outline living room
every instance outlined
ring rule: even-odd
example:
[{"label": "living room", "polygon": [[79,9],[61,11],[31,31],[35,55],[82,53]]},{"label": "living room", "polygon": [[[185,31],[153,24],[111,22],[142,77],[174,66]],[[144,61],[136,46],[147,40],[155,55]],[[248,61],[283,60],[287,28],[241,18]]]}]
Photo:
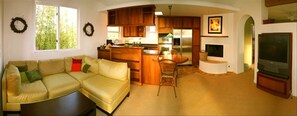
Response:
[{"label": "living room", "polygon": [[[1,0],[0,5],[1,5],[0,14],[1,18],[0,25],[0,35],[1,39],[0,44],[1,49],[0,54],[1,75],[3,73],[4,67],[9,61],[18,60],[37,60],[61,58],[80,55],[86,55],[97,58],[97,48],[101,45],[105,44],[107,36],[107,10],[123,7],[153,4],[173,4],[173,9],[175,4],[178,5],[191,5],[214,7],[231,10],[233,12],[220,14],[205,14],[201,15],[201,34],[209,37],[207,26],[208,17],[213,16],[223,16],[223,33],[218,36],[228,36],[225,38],[207,38],[206,41],[215,42],[228,46],[223,60],[228,62],[228,71],[237,74],[244,72],[244,47],[244,25],[248,18],[253,17],[255,28],[254,30],[256,35],[263,33],[270,33],[285,32],[292,33],[292,59],[297,59],[297,27],[297,22],[293,22],[266,24],[263,24],[263,20],[268,20],[268,9],[264,4],[265,0],[233,0],[233,3],[225,4],[209,2],[205,2],[204,0],[190,1],[164,0],[159,1],[159,2],[151,0],[140,1],[130,1],[119,3],[108,6],[103,4],[100,0],[72,0],[74,1],[66,0],[61,1],[31,0]],[[54,51],[36,51],[35,44],[35,3],[56,5],[57,4],[73,7],[79,9],[79,29],[78,33],[79,41],[79,49]],[[14,33],[10,27],[11,19],[19,16],[25,20],[28,26],[27,30],[22,33]],[[297,64],[296,60],[292,60],[292,90],[291,94],[295,100],[296,99],[297,93]],[[255,70],[254,68],[252,78],[253,84],[257,84],[258,42],[258,36],[255,36]],[[94,26],[94,34],[91,36],[87,36],[83,31],[83,26],[89,22]]]}]

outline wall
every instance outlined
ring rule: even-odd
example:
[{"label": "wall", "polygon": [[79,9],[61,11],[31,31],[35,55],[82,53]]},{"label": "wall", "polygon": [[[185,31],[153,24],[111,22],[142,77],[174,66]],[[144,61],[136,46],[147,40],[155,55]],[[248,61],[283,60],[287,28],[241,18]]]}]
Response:
[{"label": "wall", "polygon": [[[79,28],[78,26],[79,34],[79,43],[80,41],[79,49],[73,50],[55,51],[41,52],[37,52],[34,50],[35,40],[35,24],[34,26],[35,18],[35,0],[4,0],[4,21],[3,26],[5,30],[3,34],[4,35],[4,39],[3,43],[4,47],[4,64],[11,60],[33,60],[42,59],[61,58],[69,56],[80,55],[85,54],[93,57],[97,57],[97,47],[105,42],[104,38],[106,38],[107,34],[106,22],[107,22],[106,16],[106,12],[98,12],[98,8],[101,5],[94,0],[71,0],[71,2],[68,0],[55,0],[57,1],[49,0],[44,0],[40,1],[43,3],[55,4],[59,4],[65,6],[77,8],[79,11]],[[25,19],[28,25],[28,29],[23,33],[20,34],[12,32],[9,25],[12,17],[21,17]],[[93,24],[95,31],[92,37],[86,36],[82,30],[83,26],[88,22]]]},{"label": "wall", "polygon": [[[243,66],[244,60],[243,56],[244,52],[243,46],[244,40],[244,25],[250,16],[254,19],[255,27],[255,62],[254,79],[255,84],[257,79],[256,72],[259,70],[255,67],[257,67],[258,55],[258,34],[266,32],[292,32],[293,34],[293,59],[297,59],[297,40],[296,42],[297,34],[297,23],[288,23],[270,24],[266,25],[262,24],[262,20],[267,19],[268,16],[267,9],[264,5],[264,0],[241,0],[234,4],[234,6],[240,8],[240,12],[236,12],[234,15],[234,36],[235,38],[233,42],[235,51],[234,53],[235,61],[237,65],[235,69],[237,73],[243,72]],[[292,94],[293,96],[297,96],[297,64],[296,60],[293,60],[292,67]],[[253,6],[252,8],[250,7]]]},{"label": "wall", "polygon": [[[3,67],[3,45],[2,43],[3,39],[3,35],[2,31],[3,33],[3,26],[2,28],[3,23],[2,25],[3,19],[3,0],[0,0],[0,78],[2,81]],[[0,108],[1,106],[0,111],[0,116],[1,116],[3,115],[2,110],[2,102],[0,102]],[[2,90],[2,85],[0,82],[0,90]],[[2,93],[1,91],[0,98],[2,101]]]},{"label": "wall", "polygon": [[292,61],[292,92],[294,96],[297,96],[297,60],[296,62],[297,56],[297,23],[279,23],[277,24],[270,24],[262,25],[261,33],[265,33],[282,32],[291,32],[293,34],[292,43]]},{"label": "wall", "polygon": [[[234,58],[232,57],[234,52],[232,51],[234,51],[232,43],[234,37],[233,36],[233,22],[232,24],[233,18],[233,13],[230,13],[226,14],[222,14],[210,15],[206,15],[202,16],[201,25],[202,25],[202,29],[201,35],[204,36],[208,36],[206,37],[201,37],[201,50],[205,50],[205,44],[209,44],[222,45],[224,46],[224,51],[223,58],[217,57],[208,57],[208,60],[225,61],[227,61],[227,71],[231,72],[235,72],[234,68],[236,65],[234,62]],[[208,17],[210,17],[211,16],[222,16],[222,34],[208,34]],[[227,36],[225,37],[215,37],[217,36]]]}]

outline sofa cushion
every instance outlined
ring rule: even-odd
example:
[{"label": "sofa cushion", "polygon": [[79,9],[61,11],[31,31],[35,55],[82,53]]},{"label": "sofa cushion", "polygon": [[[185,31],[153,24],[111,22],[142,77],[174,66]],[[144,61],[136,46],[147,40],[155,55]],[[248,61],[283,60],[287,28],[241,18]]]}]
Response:
[{"label": "sofa cushion", "polygon": [[32,82],[39,80],[43,79],[42,78],[38,70],[32,70],[34,71],[30,71],[26,72],[26,75],[29,81]]},{"label": "sofa cushion", "polygon": [[81,82],[88,78],[97,74],[93,73],[90,72],[88,73],[81,72],[67,72],[67,73],[77,80],[81,83],[83,83]]},{"label": "sofa cushion", "polygon": [[85,80],[82,85],[83,89],[87,90],[99,99],[108,103],[113,103],[116,98],[121,95],[121,94],[129,85],[127,84],[130,84],[129,81],[122,81],[115,79],[110,78],[102,76],[103,75],[95,75]]},{"label": "sofa cushion", "polygon": [[29,81],[26,75],[26,72],[20,72],[21,79],[21,83],[28,81]]},{"label": "sofa cushion", "polygon": [[8,102],[15,103],[22,103],[35,102],[45,100],[49,97],[48,96],[47,89],[46,88],[41,80],[39,80],[31,83],[27,81],[27,82],[22,83],[20,89],[20,94],[17,96],[8,97]]},{"label": "sofa cushion", "polygon": [[40,60],[39,63],[39,71],[40,73],[43,77],[46,76],[54,74],[61,73],[65,72],[65,68],[64,59],[52,59],[48,60]]},{"label": "sofa cushion", "polygon": [[9,65],[6,71],[7,85],[7,95],[10,96],[15,96],[19,95],[20,91],[21,80],[20,73],[18,70],[18,68],[14,65]]},{"label": "sofa cushion", "polygon": [[59,74],[55,74],[43,77],[43,80],[42,80],[45,85],[47,89],[49,94],[49,98],[54,98],[62,96],[78,90],[80,89],[80,83],[75,79],[66,73],[57,73]]},{"label": "sofa cushion", "polygon": [[[67,57],[64,58],[65,64],[65,68],[66,72],[71,72],[72,66],[72,61],[73,57],[75,59],[84,59],[85,56],[83,55],[79,56]],[[82,62],[84,62],[83,60]]]},{"label": "sofa cushion", "polygon": [[127,80],[127,73],[128,67],[127,63],[121,62],[116,62],[103,59],[99,61],[99,73],[102,75],[107,77],[116,79],[121,80]]},{"label": "sofa cushion", "polygon": [[81,68],[82,72],[87,73],[90,67],[90,65],[86,63],[83,63]]},{"label": "sofa cushion", "polygon": [[72,69],[71,70],[72,72],[77,71],[81,71],[82,63],[82,59],[72,59]]},{"label": "sofa cushion", "polygon": [[84,62],[90,65],[89,71],[94,73],[97,74],[99,73],[98,66],[99,62],[98,64],[98,59],[92,58],[87,56],[84,58]]},{"label": "sofa cushion", "polygon": [[19,71],[20,72],[24,72],[28,71],[28,66],[26,65],[22,66],[17,66],[17,67]]},{"label": "sofa cushion", "polygon": [[27,65],[28,69],[28,71],[35,70],[39,69],[38,68],[38,62],[35,60],[28,60],[26,61],[10,61],[9,60],[8,65],[11,64],[17,66],[23,66]]}]

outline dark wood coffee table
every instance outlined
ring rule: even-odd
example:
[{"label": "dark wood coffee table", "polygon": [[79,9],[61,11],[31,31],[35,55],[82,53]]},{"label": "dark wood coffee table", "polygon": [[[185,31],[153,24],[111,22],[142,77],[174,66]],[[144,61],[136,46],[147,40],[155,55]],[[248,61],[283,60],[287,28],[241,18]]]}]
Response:
[{"label": "dark wood coffee table", "polygon": [[96,114],[96,104],[92,101],[79,92],[75,92],[68,95],[50,100],[42,102],[35,103],[29,104],[21,104],[21,115],[24,116],[95,116]]}]

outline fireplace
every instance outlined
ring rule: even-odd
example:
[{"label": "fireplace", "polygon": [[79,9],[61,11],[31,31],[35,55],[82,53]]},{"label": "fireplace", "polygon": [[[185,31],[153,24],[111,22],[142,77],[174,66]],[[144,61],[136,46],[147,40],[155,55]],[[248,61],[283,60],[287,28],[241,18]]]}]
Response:
[{"label": "fireplace", "polygon": [[208,56],[219,57],[223,57],[223,45],[218,45],[206,44],[205,48],[206,47],[205,49],[207,53],[208,51]]}]

